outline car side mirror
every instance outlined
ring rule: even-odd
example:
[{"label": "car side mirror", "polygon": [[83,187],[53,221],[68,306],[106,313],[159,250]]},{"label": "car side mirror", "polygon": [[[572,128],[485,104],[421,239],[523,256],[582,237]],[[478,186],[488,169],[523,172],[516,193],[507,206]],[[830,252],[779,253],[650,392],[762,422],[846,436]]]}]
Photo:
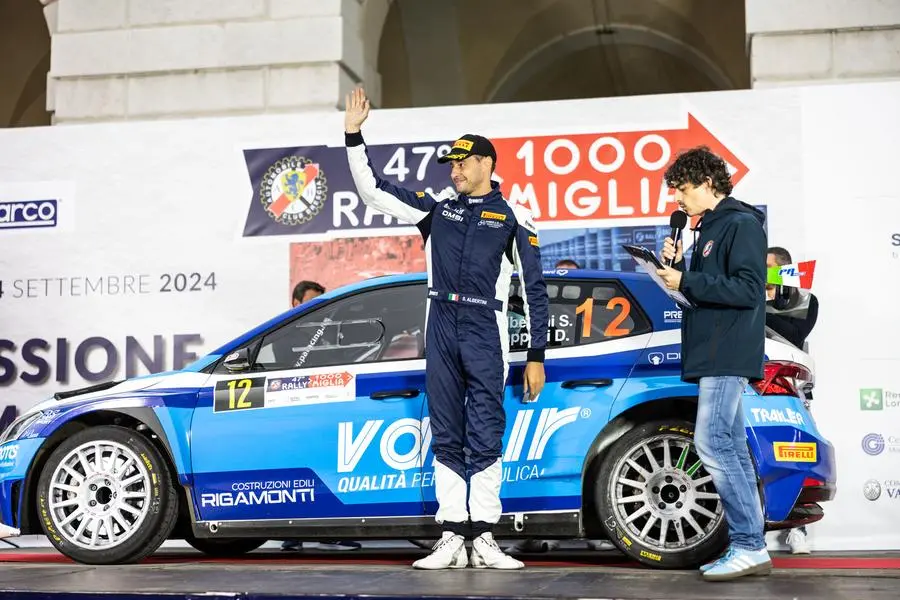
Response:
[{"label": "car side mirror", "polygon": [[226,369],[231,372],[236,372],[245,371],[251,368],[248,349],[245,347],[229,354],[223,362]]}]

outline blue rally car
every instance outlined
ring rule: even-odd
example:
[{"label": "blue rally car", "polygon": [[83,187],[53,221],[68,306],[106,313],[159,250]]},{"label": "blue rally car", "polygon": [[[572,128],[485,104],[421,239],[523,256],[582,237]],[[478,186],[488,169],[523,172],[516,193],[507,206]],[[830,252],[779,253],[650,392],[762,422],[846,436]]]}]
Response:
[{"label": "blue rally car", "polygon": [[[27,534],[46,534],[56,548],[79,563],[133,563],[152,553],[167,539],[182,539],[210,555],[237,555],[274,539],[434,539],[441,535],[433,517],[436,507],[423,358],[426,276],[418,274],[377,278],[332,291],[266,322],[184,369],[55,394],[17,419],[0,438],[0,519]],[[507,418],[503,459],[503,516],[496,532],[499,538],[607,538],[631,558],[657,568],[692,568],[723,550],[728,538],[722,503],[692,444],[697,388],[680,380],[680,311],[645,274],[561,270],[545,272],[552,310],[545,387],[537,402],[522,403],[522,376],[528,335],[517,285],[512,286],[508,315],[511,365],[505,403]],[[833,447],[821,436],[807,408],[814,378],[810,356],[769,332],[765,380],[747,387],[744,397],[746,427],[769,530],[789,527],[822,519],[821,503],[836,492]]]}]

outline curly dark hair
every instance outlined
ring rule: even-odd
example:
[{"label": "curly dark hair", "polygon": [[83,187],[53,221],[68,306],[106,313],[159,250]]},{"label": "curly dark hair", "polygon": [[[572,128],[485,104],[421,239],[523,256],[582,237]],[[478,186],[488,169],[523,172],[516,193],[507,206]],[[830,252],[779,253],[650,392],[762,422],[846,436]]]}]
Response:
[{"label": "curly dark hair", "polygon": [[733,187],[726,163],[722,158],[715,154],[706,146],[699,146],[678,153],[675,159],[667,168],[664,175],[667,186],[671,188],[678,188],[686,183],[696,186],[701,186],[709,177],[713,191],[729,196]]}]

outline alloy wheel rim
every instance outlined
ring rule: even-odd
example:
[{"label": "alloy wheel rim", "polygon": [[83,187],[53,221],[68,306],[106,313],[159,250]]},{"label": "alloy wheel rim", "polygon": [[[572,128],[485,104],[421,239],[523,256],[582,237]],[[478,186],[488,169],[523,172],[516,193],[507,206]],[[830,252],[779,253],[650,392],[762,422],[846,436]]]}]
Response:
[{"label": "alloy wheel rim", "polygon": [[79,446],[67,454],[52,473],[49,490],[48,509],[54,526],[59,534],[72,544],[88,550],[102,550],[118,546],[133,536],[147,516],[150,504],[151,476],[143,460],[131,449],[117,442],[105,441],[92,441]]},{"label": "alloy wheel rim", "polygon": [[712,478],[702,464],[691,439],[671,434],[660,434],[637,443],[617,461],[613,471],[614,509],[619,525],[645,546],[668,552],[682,552],[694,548],[709,538],[725,517],[721,500],[712,483]]}]

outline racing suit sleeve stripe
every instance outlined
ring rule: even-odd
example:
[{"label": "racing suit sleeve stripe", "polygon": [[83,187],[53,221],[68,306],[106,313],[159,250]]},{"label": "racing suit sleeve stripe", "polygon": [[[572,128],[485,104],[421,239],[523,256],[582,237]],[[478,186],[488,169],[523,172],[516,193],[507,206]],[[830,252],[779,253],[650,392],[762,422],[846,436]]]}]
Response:
[{"label": "racing suit sleeve stripe", "polygon": [[417,193],[395,185],[379,177],[372,165],[361,133],[345,134],[345,144],[347,148],[348,161],[352,178],[359,194],[365,204],[383,213],[410,224],[417,225],[430,213],[436,202],[429,194],[422,192]]},{"label": "racing suit sleeve stripe", "polygon": [[543,362],[547,340],[547,335],[549,324],[549,302],[541,264],[540,251],[538,246],[536,233],[517,223],[513,248],[514,264],[520,277],[526,322],[530,341],[527,356],[528,361]]}]

